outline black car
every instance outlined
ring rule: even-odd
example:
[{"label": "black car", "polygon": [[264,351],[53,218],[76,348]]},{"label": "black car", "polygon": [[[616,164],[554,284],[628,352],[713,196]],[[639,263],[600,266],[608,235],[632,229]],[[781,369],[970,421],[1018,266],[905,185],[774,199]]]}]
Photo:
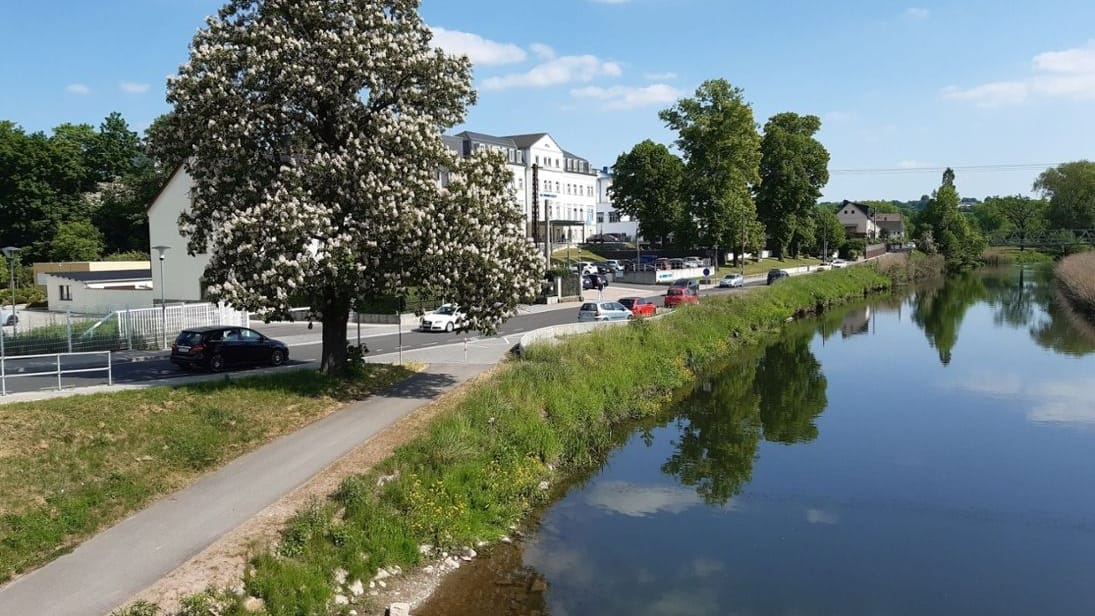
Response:
[{"label": "black car", "polygon": [[608,282],[607,277],[602,274],[591,274],[593,273],[583,275],[582,280],[582,288],[587,289],[602,288],[608,286]]},{"label": "black car", "polygon": [[208,326],[186,329],[179,333],[172,347],[171,361],[183,369],[191,369],[195,367],[203,367],[213,372],[218,372],[230,366],[239,365],[269,364],[275,366],[283,364],[288,359],[288,347],[280,341],[269,338],[252,329],[234,326]]},{"label": "black car", "polygon": [[771,285],[781,279],[789,277],[790,275],[787,271],[779,269],[773,269],[768,272],[767,277],[767,285]]}]

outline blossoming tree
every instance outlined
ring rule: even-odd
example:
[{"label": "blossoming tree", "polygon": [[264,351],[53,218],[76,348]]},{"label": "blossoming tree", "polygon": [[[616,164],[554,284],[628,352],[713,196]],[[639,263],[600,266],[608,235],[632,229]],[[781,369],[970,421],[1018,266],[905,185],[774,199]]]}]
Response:
[{"label": "blossoming tree", "polygon": [[190,208],[178,221],[191,253],[208,253],[211,259],[205,275],[209,297],[271,317],[286,316],[292,299],[305,297],[324,326],[321,370],[339,373],[345,364],[347,315],[357,300],[377,295],[401,295],[412,284],[464,306],[470,327],[490,333],[535,293],[544,262],[524,233],[521,214],[515,209],[504,158],[489,152],[462,159],[444,146],[441,132],[464,120],[465,108],[475,101],[469,60],[430,47],[431,33],[418,16],[418,0],[231,0],[194,36],[188,61],[168,83],[168,102],[175,104],[153,144],[163,159],[182,160],[194,181]]}]

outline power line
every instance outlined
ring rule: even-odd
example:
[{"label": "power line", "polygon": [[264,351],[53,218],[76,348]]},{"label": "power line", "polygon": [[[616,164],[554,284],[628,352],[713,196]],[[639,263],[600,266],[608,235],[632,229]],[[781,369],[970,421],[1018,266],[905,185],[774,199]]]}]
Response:
[{"label": "power line", "polygon": [[[1043,171],[1059,164],[1055,163],[1039,164],[1035,163],[1000,164],[959,166],[949,167],[957,173],[961,172],[971,174],[1041,171]],[[830,175],[895,175],[932,173],[936,174],[944,172],[948,167],[940,167],[909,167],[862,169],[838,169],[829,171]]]}]

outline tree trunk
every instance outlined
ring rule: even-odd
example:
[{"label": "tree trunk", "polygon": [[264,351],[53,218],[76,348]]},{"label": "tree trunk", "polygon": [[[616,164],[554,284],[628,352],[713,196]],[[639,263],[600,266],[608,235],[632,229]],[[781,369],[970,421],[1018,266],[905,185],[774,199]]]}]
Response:
[{"label": "tree trunk", "polygon": [[322,314],[322,346],[320,370],[326,374],[333,376],[345,375],[347,354],[347,324],[349,309],[349,301],[340,300],[330,302],[324,308]]}]

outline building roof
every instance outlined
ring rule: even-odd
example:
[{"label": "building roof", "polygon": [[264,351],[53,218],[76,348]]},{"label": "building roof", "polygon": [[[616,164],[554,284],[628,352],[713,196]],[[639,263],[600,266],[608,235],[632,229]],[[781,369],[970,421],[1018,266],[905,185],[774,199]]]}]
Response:
[{"label": "building roof", "polygon": [[870,207],[865,204],[859,203],[852,201],[847,200],[843,200],[838,209],[841,209],[850,206],[854,207],[858,209],[862,212],[868,217],[871,217],[872,211]]},{"label": "building roof", "polygon": [[545,132],[537,133],[507,136],[518,148],[525,149],[529,148],[542,138],[549,135]]},{"label": "building roof", "polygon": [[455,136],[463,141],[464,139],[511,148],[518,148],[519,146],[510,137],[502,137],[481,133],[469,131],[464,131],[455,135]]},{"label": "building roof", "polygon": [[119,282],[131,282],[150,281],[152,278],[151,269],[137,269],[135,270],[99,271],[79,272],[45,272],[47,275],[64,278],[75,281],[86,283]]},{"label": "building roof", "polygon": [[876,222],[883,222],[898,223],[903,222],[903,216],[899,213],[876,213],[874,219],[875,217]]}]

